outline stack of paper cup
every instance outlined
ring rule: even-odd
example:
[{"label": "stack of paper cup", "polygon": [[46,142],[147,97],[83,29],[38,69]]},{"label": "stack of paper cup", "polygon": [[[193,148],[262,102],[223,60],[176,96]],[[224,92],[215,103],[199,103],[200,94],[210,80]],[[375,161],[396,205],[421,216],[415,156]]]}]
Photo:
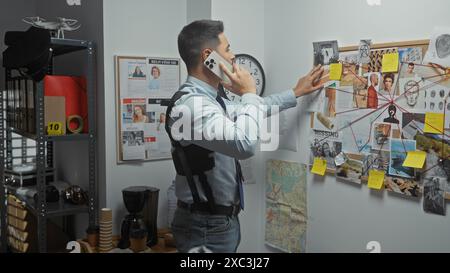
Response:
[{"label": "stack of paper cup", "polygon": [[99,252],[106,252],[110,251],[113,247],[112,246],[112,210],[109,208],[103,208],[100,212],[100,220],[99,222],[100,226],[99,247]]}]

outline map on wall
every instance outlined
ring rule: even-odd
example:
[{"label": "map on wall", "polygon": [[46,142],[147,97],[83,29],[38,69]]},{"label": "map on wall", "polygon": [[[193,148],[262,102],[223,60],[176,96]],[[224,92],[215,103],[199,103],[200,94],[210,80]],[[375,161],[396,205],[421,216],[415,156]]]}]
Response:
[{"label": "map on wall", "polygon": [[306,240],[307,215],[306,192],[306,165],[294,162],[290,162],[277,160],[269,160],[267,164],[266,205],[266,219],[265,240],[267,245],[281,250],[287,252],[294,253],[305,252]]}]

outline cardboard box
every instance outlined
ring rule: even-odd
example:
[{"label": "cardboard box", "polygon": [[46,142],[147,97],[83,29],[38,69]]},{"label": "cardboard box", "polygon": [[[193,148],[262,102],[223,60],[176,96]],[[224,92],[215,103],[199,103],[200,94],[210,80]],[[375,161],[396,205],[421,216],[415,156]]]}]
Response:
[{"label": "cardboard box", "polygon": [[66,114],[65,101],[65,97],[61,96],[45,96],[44,98],[45,114],[45,133],[47,133],[47,130],[49,122],[60,122],[62,126],[62,134],[65,135],[66,133]]}]

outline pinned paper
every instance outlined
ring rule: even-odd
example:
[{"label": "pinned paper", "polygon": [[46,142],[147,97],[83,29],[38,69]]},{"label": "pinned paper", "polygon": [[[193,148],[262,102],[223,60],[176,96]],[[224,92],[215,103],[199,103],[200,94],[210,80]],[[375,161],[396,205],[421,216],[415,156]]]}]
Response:
[{"label": "pinned paper", "polygon": [[382,71],[383,73],[390,72],[398,72],[399,60],[399,53],[389,53],[383,55],[382,64]]},{"label": "pinned paper", "polygon": [[324,176],[327,168],[327,163],[325,159],[319,158],[314,158],[314,161],[313,166],[311,170],[312,173],[315,174],[322,176]]},{"label": "pinned paper", "polygon": [[369,171],[368,186],[369,188],[379,190],[381,189],[384,183],[385,173],[384,171],[375,170],[371,170]]},{"label": "pinned paper", "polygon": [[334,63],[330,64],[330,74],[329,79],[332,80],[337,80],[337,81],[341,80],[342,73],[343,69],[343,65],[340,63]]},{"label": "pinned paper", "polygon": [[423,168],[426,158],[426,152],[422,151],[411,151],[407,153],[407,156],[403,164],[404,167],[408,167],[420,169]]},{"label": "pinned paper", "polygon": [[335,160],[335,165],[338,167],[342,165],[347,162],[348,159],[346,155],[342,152],[340,153],[335,157],[334,162]]},{"label": "pinned paper", "polygon": [[425,121],[424,132],[426,133],[439,134],[443,134],[444,130],[444,114],[442,113],[426,113],[425,117]]}]

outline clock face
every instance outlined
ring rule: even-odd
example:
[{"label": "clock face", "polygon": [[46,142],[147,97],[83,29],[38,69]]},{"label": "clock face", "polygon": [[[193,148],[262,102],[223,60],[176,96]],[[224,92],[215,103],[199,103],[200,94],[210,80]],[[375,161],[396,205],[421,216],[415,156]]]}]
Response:
[{"label": "clock face", "polygon": [[[236,54],[235,59],[236,64],[240,67],[245,69],[250,72],[253,77],[255,81],[256,87],[257,87],[256,94],[260,96],[263,94],[265,87],[265,76],[264,71],[260,63],[253,57],[247,54]],[[240,97],[236,95],[229,91],[225,91],[230,100],[235,101],[240,100]]]}]

